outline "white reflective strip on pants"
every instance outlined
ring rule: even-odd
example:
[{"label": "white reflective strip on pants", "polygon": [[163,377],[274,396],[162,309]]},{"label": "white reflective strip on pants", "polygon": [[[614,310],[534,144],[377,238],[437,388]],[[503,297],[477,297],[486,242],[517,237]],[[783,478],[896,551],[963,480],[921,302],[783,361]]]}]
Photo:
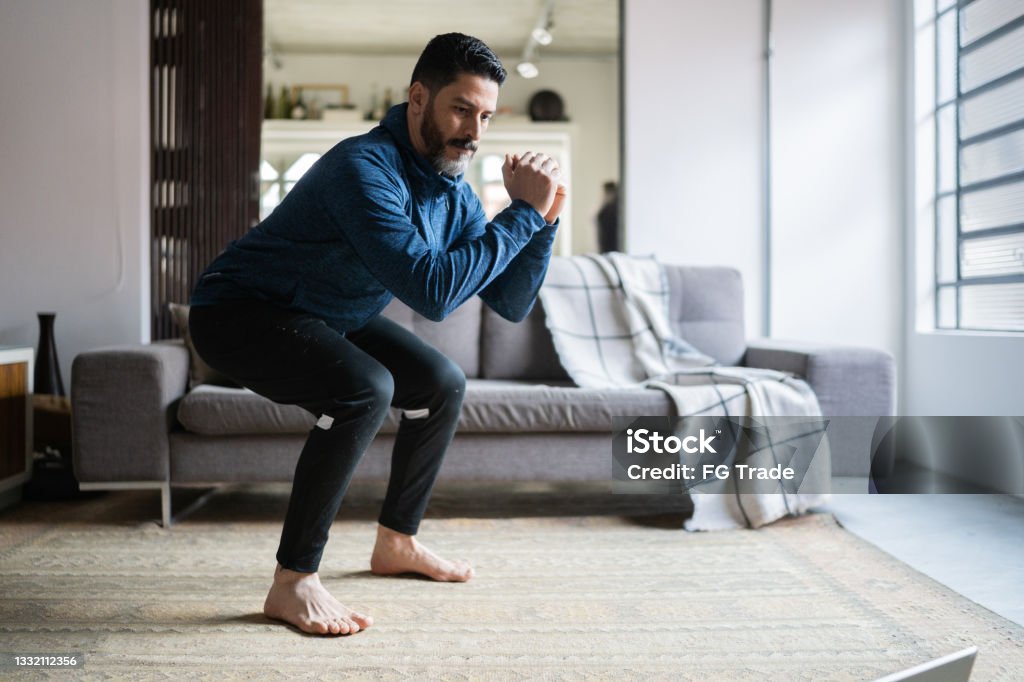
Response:
[{"label": "white reflective strip on pants", "polygon": [[409,419],[420,419],[429,417],[430,412],[429,408],[422,408],[424,409],[408,410],[404,410],[403,413],[404,416]]}]

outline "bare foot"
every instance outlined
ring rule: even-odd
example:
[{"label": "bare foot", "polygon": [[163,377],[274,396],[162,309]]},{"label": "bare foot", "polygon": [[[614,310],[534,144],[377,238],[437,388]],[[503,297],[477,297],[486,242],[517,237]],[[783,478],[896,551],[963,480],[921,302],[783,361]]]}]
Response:
[{"label": "bare foot", "polygon": [[372,625],[372,618],[349,609],[336,600],[321,583],[317,573],[302,573],[285,569],[278,564],[275,571],[274,581],[264,604],[264,614],[268,617],[285,621],[311,634],[353,634]]},{"label": "bare foot", "polygon": [[471,566],[465,561],[450,561],[437,556],[428,549],[419,544],[413,536],[402,534],[378,524],[377,538],[370,563],[372,573],[380,575],[392,575],[411,572],[424,575],[434,580],[444,582],[466,582],[474,575]]}]

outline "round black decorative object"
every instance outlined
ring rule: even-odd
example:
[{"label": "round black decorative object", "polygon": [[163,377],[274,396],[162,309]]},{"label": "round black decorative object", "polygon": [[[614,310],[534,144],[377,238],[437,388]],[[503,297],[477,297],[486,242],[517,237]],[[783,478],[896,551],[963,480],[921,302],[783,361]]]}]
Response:
[{"label": "round black decorative object", "polygon": [[54,337],[54,327],[55,313],[41,313],[37,313],[39,321],[40,333],[34,373],[34,380],[33,393],[51,395],[66,396],[60,369]]},{"label": "round black decorative object", "polygon": [[529,113],[532,121],[566,121],[564,110],[564,104],[560,95],[552,90],[541,90],[534,94],[531,99],[529,105]]}]

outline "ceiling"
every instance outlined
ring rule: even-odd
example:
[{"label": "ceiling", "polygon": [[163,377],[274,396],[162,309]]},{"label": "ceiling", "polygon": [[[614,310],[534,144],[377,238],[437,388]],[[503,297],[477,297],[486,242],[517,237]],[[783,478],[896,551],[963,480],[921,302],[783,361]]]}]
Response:
[{"label": "ceiling", "polygon": [[[498,54],[520,54],[544,7],[545,0],[264,0],[264,29],[267,42],[277,53],[419,54],[428,40],[438,34],[456,31],[479,37]],[[537,50],[540,55],[602,55],[618,53],[619,0],[554,0],[552,44]]]}]

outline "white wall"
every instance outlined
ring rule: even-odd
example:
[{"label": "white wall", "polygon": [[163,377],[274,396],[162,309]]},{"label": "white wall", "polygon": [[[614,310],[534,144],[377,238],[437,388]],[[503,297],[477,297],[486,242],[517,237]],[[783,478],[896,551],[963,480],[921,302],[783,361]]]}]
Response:
[{"label": "white wall", "polygon": [[[603,198],[602,184],[608,180],[619,180],[618,57],[614,56],[575,57],[546,56],[539,60],[540,76],[528,81],[514,72],[515,55],[499,55],[510,74],[500,92],[499,107],[511,106],[514,113],[526,114],[530,97],[541,89],[553,89],[563,97],[567,115],[576,128],[573,152],[573,251],[579,253],[596,250],[595,217]],[[364,111],[370,108],[372,86],[376,83],[378,97],[382,97],[386,87],[392,89],[394,103],[401,102],[418,55],[395,56],[325,55],[279,53],[281,69],[267,63],[263,77],[272,85],[275,96],[279,94],[281,86],[302,83],[330,83],[348,85],[351,102]]]},{"label": "white wall", "polygon": [[[874,346],[898,354],[900,349],[901,165],[902,96],[900,88],[901,41],[896,0],[775,0],[773,20],[776,58],[773,74],[773,166],[771,270],[771,336]],[[657,252],[668,262],[732,265],[745,277],[747,335],[760,335],[763,311],[762,165],[764,161],[763,3],[748,0],[700,1],[626,0],[625,35],[626,234],[630,252]]]},{"label": "white wall", "polygon": [[657,253],[664,262],[686,264],[723,264],[739,268],[745,281],[745,316],[748,335],[759,329],[762,310],[759,285],[762,278],[761,210],[762,120],[761,35],[762,17],[759,3],[739,0],[714,1],[625,0],[624,34],[625,240],[629,253]]},{"label": "white wall", "polygon": [[0,269],[0,345],[38,345],[37,311],[57,312],[55,333],[65,386],[70,391],[70,364],[77,353],[95,346],[148,341],[148,171],[148,57],[147,0],[93,0],[87,3],[62,0],[0,0],[0,91],[5,92],[0,114]]},{"label": "white wall", "polygon": [[903,150],[903,26],[899,0],[775,0],[773,17],[775,56],[772,99],[773,149],[772,290],[771,336],[879,347],[899,355],[902,336]]}]

